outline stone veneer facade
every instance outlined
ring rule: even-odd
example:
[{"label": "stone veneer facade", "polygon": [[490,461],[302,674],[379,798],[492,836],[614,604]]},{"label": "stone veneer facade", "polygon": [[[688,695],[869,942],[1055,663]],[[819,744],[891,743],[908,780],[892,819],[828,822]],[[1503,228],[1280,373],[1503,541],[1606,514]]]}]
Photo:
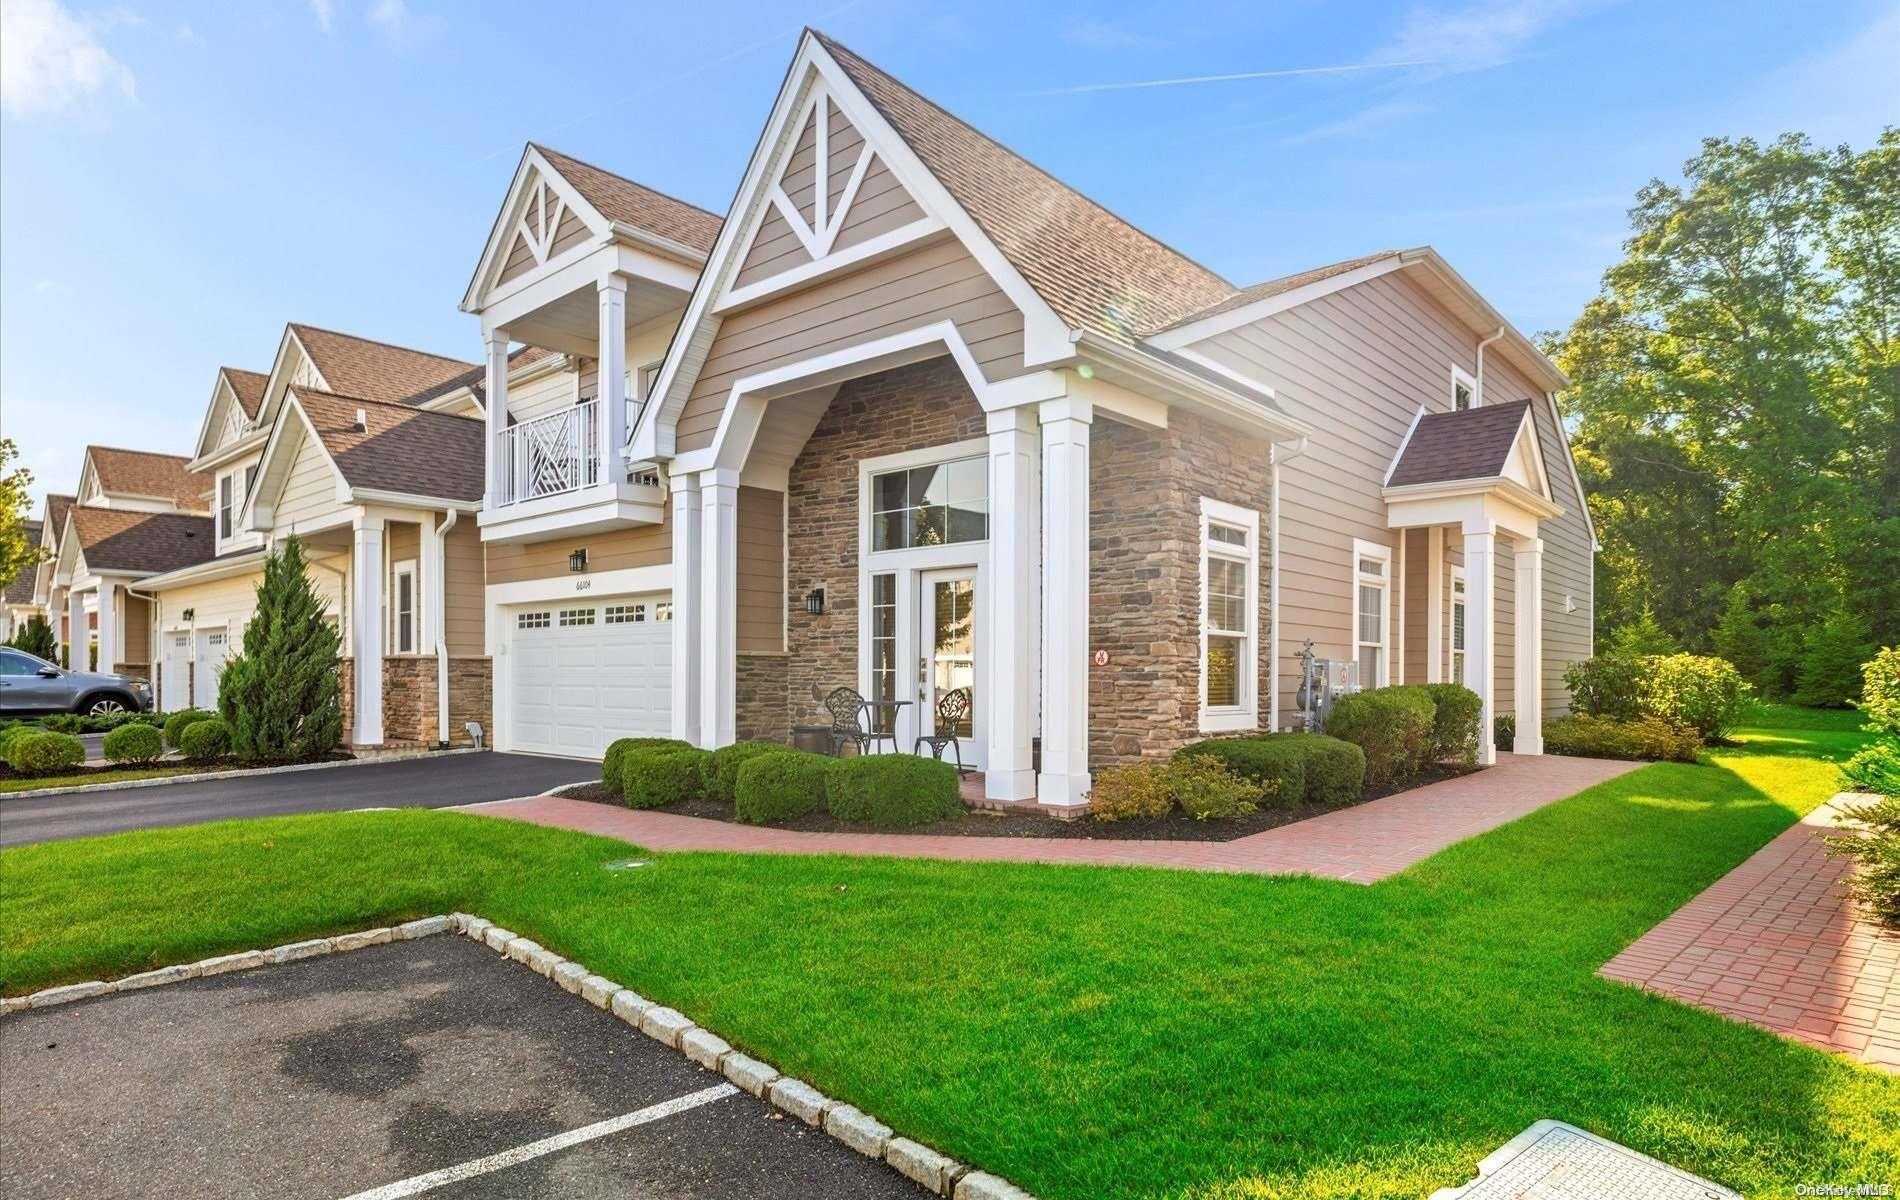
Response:
[{"label": "stone veneer facade", "polygon": [[738,654],[735,725],[737,739],[790,743],[791,725],[787,693],[787,654],[753,652]]},{"label": "stone veneer facade", "polygon": [[[412,742],[434,745],[438,736],[437,660],[430,656],[394,656],[383,659],[384,738],[389,743]],[[449,663],[450,745],[473,745],[464,725],[471,720],[480,722],[485,731],[492,729],[492,677],[490,660],[484,657],[452,658]]]}]

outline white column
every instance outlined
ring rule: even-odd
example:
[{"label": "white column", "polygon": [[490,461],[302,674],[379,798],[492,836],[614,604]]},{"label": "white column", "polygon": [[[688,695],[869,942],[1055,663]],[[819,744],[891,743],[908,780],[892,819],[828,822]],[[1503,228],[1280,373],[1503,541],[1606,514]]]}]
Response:
[{"label": "white column", "polygon": [[67,597],[69,630],[68,635],[68,665],[72,670],[83,672],[89,669],[87,657],[88,637],[82,592],[70,590]]},{"label": "white column", "polygon": [[508,336],[504,331],[489,331],[485,338],[485,380],[487,480],[486,508],[497,508],[507,501],[504,492],[505,471],[502,449],[503,435],[507,427],[508,403]]},{"label": "white column", "polygon": [[1515,677],[1514,703],[1516,720],[1514,754],[1537,755],[1543,753],[1541,730],[1542,689],[1541,602],[1543,577],[1542,566],[1543,543],[1540,538],[1526,538],[1515,541],[1514,651],[1513,658]]},{"label": "white column", "polygon": [[978,697],[978,703],[987,706],[985,793],[989,799],[1012,801],[1033,799],[1037,793],[1031,748],[1036,726],[1035,656],[1039,495],[1035,491],[1036,422],[1034,414],[1024,407],[989,413],[990,553],[988,573],[979,605],[987,605],[987,695]]},{"label": "white column", "polygon": [[671,476],[672,526],[671,534],[673,579],[672,736],[695,745],[701,745],[700,645],[702,612],[701,593],[702,554],[701,501],[698,476],[684,473]]},{"label": "white column", "polygon": [[1042,577],[1042,749],[1037,798],[1046,805],[1082,805],[1092,785],[1088,765],[1089,587],[1089,438],[1093,411],[1089,402],[1068,398],[1041,403],[1043,510],[1046,528]]},{"label": "white column", "polygon": [[600,442],[600,483],[617,483],[624,481],[625,475],[621,452],[626,443],[627,427],[626,299],[628,280],[624,274],[609,273],[602,276],[597,285],[599,323],[598,330],[598,411],[597,429]]},{"label": "white column", "polygon": [[98,671],[105,673],[113,672],[119,659],[120,641],[117,625],[117,585],[108,580],[100,583],[97,590],[98,634],[99,648]]},{"label": "white column", "polygon": [[382,672],[384,652],[383,581],[384,520],[359,517],[354,526],[350,581],[352,608],[350,635],[355,693],[352,741],[360,745],[373,745],[384,741]]},{"label": "white column", "polygon": [[1445,579],[1444,527],[1433,526],[1428,529],[1427,630],[1427,657],[1426,683],[1444,682],[1444,585]]},{"label": "white column", "polygon": [[1497,752],[1495,742],[1494,613],[1495,531],[1490,522],[1468,522],[1464,531],[1464,559],[1467,593],[1466,670],[1481,701],[1480,762],[1485,765],[1495,764]]},{"label": "white column", "polygon": [[710,749],[730,744],[736,739],[736,639],[737,547],[736,502],[739,473],[721,467],[700,473],[701,532],[701,602],[699,606],[701,657],[700,744]]}]

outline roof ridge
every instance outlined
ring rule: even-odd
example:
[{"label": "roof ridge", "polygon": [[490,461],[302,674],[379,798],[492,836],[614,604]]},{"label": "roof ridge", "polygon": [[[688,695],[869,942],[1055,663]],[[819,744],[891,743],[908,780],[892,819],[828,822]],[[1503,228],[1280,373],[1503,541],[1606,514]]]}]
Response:
[{"label": "roof ridge", "polygon": [[632,186],[640,188],[655,195],[693,209],[707,216],[723,222],[726,214],[719,213],[630,177],[590,161],[557,149],[544,143],[530,139],[528,145],[545,154],[550,154],[613,177]]},{"label": "roof ridge", "polygon": [[293,330],[308,330],[367,344],[378,346],[440,361],[457,364],[465,368],[481,365],[469,361],[374,338],[366,337],[308,323],[295,321],[286,323]]},{"label": "roof ridge", "polygon": [[[842,43],[817,29],[807,26],[807,31],[829,51],[841,50],[889,80],[964,129],[1010,155],[1057,186],[1076,196],[1140,237],[1205,273],[1234,292],[1242,290],[1224,275],[1123,217],[1114,210],[1068,183],[1025,155],[976,127],[966,120]],[[866,98],[889,122],[890,116],[872,95],[865,93]]]},{"label": "roof ridge", "polygon": [[425,408],[402,401],[383,401],[329,391],[302,384],[291,384],[287,387],[292,391],[351,403],[427,416],[439,416],[462,420],[479,420],[465,415]]},{"label": "roof ridge", "polygon": [[150,457],[175,459],[181,462],[192,462],[192,456],[175,454],[164,452],[134,449],[126,447],[101,444],[88,444],[86,448],[88,453],[97,450],[103,450],[116,453],[140,455]]}]

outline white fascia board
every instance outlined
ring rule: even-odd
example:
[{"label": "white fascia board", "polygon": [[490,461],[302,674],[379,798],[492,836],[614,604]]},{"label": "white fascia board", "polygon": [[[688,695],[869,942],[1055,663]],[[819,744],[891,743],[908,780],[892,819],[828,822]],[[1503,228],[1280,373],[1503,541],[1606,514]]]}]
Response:
[{"label": "white fascia board", "polygon": [[1428,270],[1458,293],[1485,318],[1480,327],[1505,330],[1507,344],[1517,351],[1522,366],[1527,366],[1538,378],[1534,381],[1547,390],[1564,390],[1572,382],[1543,353],[1540,348],[1500,314],[1489,302],[1432,247],[1426,246],[1402,252],[1399,256],[1408,267],[1415,266]]},{"label": "white fascia board", "polygon": [[1601,548],[1569,440],[1562,413],[1553,390],[1543,393],[1550,408],[1562,457],[1568,469],[1580,510],[1583,517],[1593,553]]},{"label": "white fascia board", "polygon": [[1420,405],[1415,413],[1399,446],[1394,454],[1382,479],[1382,487],[1388,486],[1397,466],[1402,459],[1422,419],[1426,413],[1425,405]]},{"label": "white fascia board", "polygon": [[259,448],[267,441],[270,431],[269,427],[260,427],[248,431],[242,436],[210,453],[194,459],[187,464],[187,470],[194,473],[200,473],[217,469]]},{"label": "white fascia board", "polygon": [[1078,336],[1076,344],[1082,355],[1108,366],[1131,373],[1177,398],[1170,403],[1184,403],[1198,408],[1222,423],[1248,428],[1273,441],[1291,441],[1309,437],[1313,431],[1306,423],[1284,412],[1263,407],[1256,398],[1236,392],[1138,350],[1125,347],[1085,331]]},{"label": "white fascia board", "polygon": [[708,257],[706,253],[686,244],[622,222],[609,222],[609,233],[614,240],[645,252],[654,252],[692,264],[702,264]]},{"label": "white fascia board", "polygon": [[526,196],[528,180],[537,173],[552,187],[598,239],[610,236],[612,224],[529,143],[524,150],[460,306],[462,312],[476,313],[485,307],[484,296],[488,283],[506,257],[506,249],[513,235],[515,221]]},{"label": "white fascia board", "polygon": [[145,590],[155,592],[205,583],[252,573],[261,569],[267,556],[262,548],[202,563],[163,574],[147,576],[144,581]]},{"label": "white fascia board", "polygon": [[464,513],[475,513],[480,511],[482,502],[462,499],[455,499],[377,489],[349,488],[349,502],[361,505],[392,505],[405,508],[416,508],[434,511],[453,510]]},{"label": "white fascia board", "polygon": [[1150,335],[1143,340],[1159,349],[1171,351],[1250,324],[1278,313],[1399,269],[1404,265],[1403,256],[1395,254],[1351,270],[1224,312]]}]

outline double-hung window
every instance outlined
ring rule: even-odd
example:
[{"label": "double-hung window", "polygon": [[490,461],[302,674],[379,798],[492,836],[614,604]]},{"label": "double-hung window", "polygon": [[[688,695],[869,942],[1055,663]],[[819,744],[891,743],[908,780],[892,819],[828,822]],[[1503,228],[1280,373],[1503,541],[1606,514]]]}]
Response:
[{"label": "double-hung window", "polygon": [[1465,665],[1467,657],[1467,583],[1463,568],[1453,567],[1452,572],[1451,624],[1451,682],[1468,687],[1473,686],[1466,678]]},{"label": "double-hung window", "polygon": [[417,649],[416,592],[416,564],[410,559],[395,564],[392,572],[391,605],[391,639],[393,652],[399,654],[415,653]]},{"label": "double-hung window", "polygon": [[235,473],[221,475],[218,479],[219,512],[218,517],[218,536],[221,541],[232,538],[234,531],[234,516],[238,501],[236,493],[237,477]]},{"label": "double-hung window", "polygon": [[1258,643],[1259,513],[1204,497],[1201,502],[1201,730],[1210,732],[1252,729],[1258,725]]},{"label": "double-hung window", "polygon": [[1358,664],[1360,686],[1367,689],[1385,686],[1390,676],[1390,594],[1392,567],[1392,550],[1390,546],[1353,539],[1353,577],[1355,658]]}]

